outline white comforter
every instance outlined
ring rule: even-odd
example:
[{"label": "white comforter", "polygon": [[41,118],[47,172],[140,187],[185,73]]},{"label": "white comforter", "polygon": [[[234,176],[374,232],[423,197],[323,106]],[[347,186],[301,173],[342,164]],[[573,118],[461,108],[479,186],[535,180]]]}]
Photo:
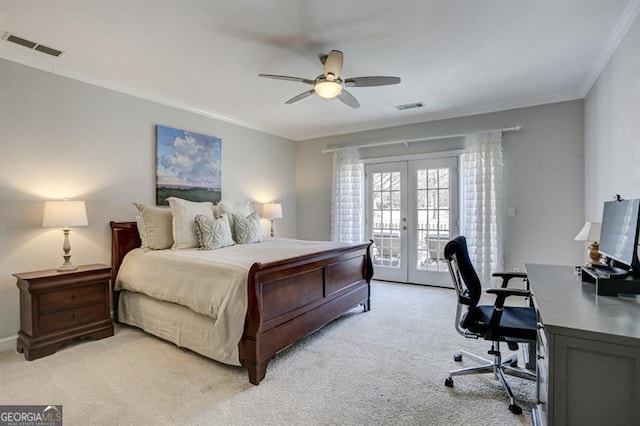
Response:
[{"label": "white comforter", "polygon": [[117,290],[125,290],[141,293],[156,299],[185,306],[198,313],[214,319],[216,332],[220,339],[220,344],[226,357],[237,359],[237,346],[242,336],[247,308],[247,282],[248,272],[253,263],[258,262],[264,263],[336,248],[344,245],[330,242],[307,241],[279,238],[273,238],[257,244],[238,245],[210,251],[201,251],[196,249],[180,250],[164,250],[154,251],[136,248],[127,254],[119,270],[115,285]]}]

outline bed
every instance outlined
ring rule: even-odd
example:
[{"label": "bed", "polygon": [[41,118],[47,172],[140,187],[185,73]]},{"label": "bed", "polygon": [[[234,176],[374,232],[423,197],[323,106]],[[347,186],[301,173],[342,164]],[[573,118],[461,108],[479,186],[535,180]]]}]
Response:
[{"label": "bed", "polygon": [[[210,314],[194,311],[184,299],[171,302],[136,292],[134,287],[125,288],[117,285],[120,269],[127,256],[144,258],[136,222],[110,222],[112,236],[113,296],[114,320],[142,328],[148,332],[221,362],[247,367],[250,382],[257,386],[265,376],[268,362],[276,353],[317,330],[355,307],[363,306],[365,312],[370,310],[370,281],[374,273],[370,253],[371,242],[338,246],[280,259],[252,263],[243,277],[244,317],[230,324],[227,328],[240,327],[239,340],[231,356],[216,354],[216,348],[202,346],[215,327],[221,313]],[[170,338],[162,330],[178,327],[170,334],[179,338]],[[165,269],[170,262],[167,256],[162,263]],[[146,323],[157,325],[147,327]]]}]

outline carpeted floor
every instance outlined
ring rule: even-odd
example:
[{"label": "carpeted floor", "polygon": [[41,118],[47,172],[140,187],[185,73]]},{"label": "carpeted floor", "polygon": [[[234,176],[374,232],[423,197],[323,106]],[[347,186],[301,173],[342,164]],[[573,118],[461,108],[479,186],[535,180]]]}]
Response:
[{"label": "carpeted floor", "polygon": [[258,386],[249,385],[245,369],[220,364],[126,326],[117,326],[115,336],[98,341],[87,341],[67,346],[52,356],[29,362],[20,354],[12,351],[0,353],[0,404],[63,404],[64,425],[141,425],[145,424],[228,425],[357,425],[361,424],[440,425],[511,425],[530,424],[530,413],[535,401],[535,384],[514,378],[510,382],[525,413],[519,417],[508,412],[506,395],[491,375],[456,377],[454,389],[443,386],[448,370],[460,366],[452,360],[453,351],[461,347],[483,356],[489,348],[487,342],[464,339],[454,331],[455,293],[451,290],[391,283],[373,282],[372,287],[372,311],[356,310],[282,352],[270,362],[265,380]]}]

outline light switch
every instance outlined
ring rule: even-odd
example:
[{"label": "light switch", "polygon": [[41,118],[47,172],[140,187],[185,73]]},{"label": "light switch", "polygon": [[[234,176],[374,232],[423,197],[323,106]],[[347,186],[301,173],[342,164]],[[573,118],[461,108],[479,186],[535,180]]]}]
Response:
[{"label": "light switch", "polygon": [[511,217],[515,217],[516,215],[516,208],[510,207],[512,208],[508,208],[508,216]]}]

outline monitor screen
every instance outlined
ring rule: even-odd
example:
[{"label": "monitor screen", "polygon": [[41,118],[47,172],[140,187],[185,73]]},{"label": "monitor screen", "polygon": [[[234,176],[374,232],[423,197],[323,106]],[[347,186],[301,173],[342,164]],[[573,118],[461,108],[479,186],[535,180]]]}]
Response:
[{"label": "monitor screen", "polygon": [[634,200],[610,201],[604,203],[601,232],[599,246],[600,252],[612,259],[636,270],[640,268],[640,264],[638,260],[638,235],[640,216],[640,200]]}]

